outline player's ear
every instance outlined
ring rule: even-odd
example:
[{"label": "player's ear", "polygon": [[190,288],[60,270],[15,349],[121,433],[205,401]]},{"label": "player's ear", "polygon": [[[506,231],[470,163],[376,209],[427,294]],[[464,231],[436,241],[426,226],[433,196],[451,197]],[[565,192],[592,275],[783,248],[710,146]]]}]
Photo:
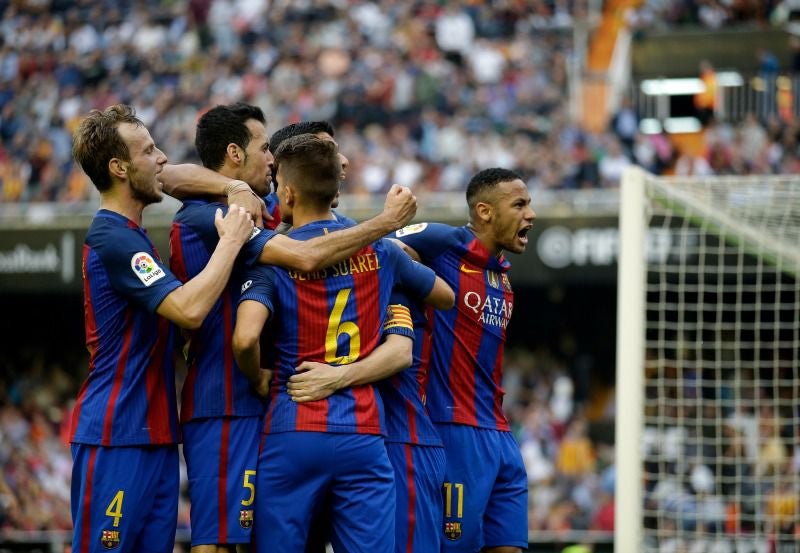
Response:
[{"label": "player's ear", "polygon": [[126,178],[127,174],[128,163],[118,158],[112,158],[108,164],[108,168],[110,173],[112,177],[121,178]]},{"label": "player's ear", "polygon": [[286,185],[282,187],[285,202],[287,206],[293,206],[295,202],[296,194],[294,188],[290,186]]},{"label": "player's ear", "polygon": [[484,223],[490,222],[492,218],[493,210],[491,204],[484,202],[477,202],[474,209],[477,219]]},{"label": "player's ear", "polygon": [[237,144],[233,143],[229,143],[226,149],[226,153],[229,158],[236,164],[241,164],[244,159],[243,154],[243,150]]}]

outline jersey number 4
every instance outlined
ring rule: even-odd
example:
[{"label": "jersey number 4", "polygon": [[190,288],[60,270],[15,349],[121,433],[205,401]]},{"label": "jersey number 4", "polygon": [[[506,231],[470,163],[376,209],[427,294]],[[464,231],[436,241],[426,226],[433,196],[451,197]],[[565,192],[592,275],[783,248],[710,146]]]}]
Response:
[{"label": "jersey number 4", "polygon": [[[358,326],[352,321],[342,321],[342,316],[352,288],[341,289],[337,294],[332,311],[329,317],[325,343],[325,362],[331,364],[348,364],[358,360],[360,353],[360,334]],[[348,336],[349,347],[346,355],[338,356],[338,350],[339,338],[343,335]]]},{"label": "jersey number 4", "polygon": [[109,504],[105,512],[106,515],[113,518],[113,527],[118,527],[120,520],[123,516],[122,511],[122,506],[124,495],[124,490],[118,490],[111,502]]}]

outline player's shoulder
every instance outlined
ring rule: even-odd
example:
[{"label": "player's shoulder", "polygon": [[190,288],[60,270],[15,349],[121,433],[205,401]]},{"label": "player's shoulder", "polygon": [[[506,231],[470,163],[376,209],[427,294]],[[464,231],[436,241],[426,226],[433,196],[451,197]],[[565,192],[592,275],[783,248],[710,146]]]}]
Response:
[{"label": "player's shoulder", "polygon": [[190,224],[208,223],[209,219],[213,224],[213,217],[217,208],[221,208],[224,214],[227,208],[222,202],[211,202],[207,200],[199,199],[187,199],[182,204],[180,208],[175,215],[174,221],[179,223]]},{"label": "player's shoulder", "polygon": [[352,227],[357,225],[356,221],[337,211],[333,210],[334,215],[337,221],[345,227]]},{"label": "player's shoulder", "polygon": [[464,242],[464,227],[454,227],[448,224],[427,222],[413,224],[396,231],[393,237],[412,248],[425,260],[429,260],[453,248]]},{"label": "player's shoulder", "polygon": [[421,223],[414,223],[400,229],[394,233],[394,237],[401,239],[406,238],[417,237],[427,239],[431,237],[448,237],[458,235],[460,231],[464,227],[455,227],[445,223],[429,222],[423,222]]},{"label": "player's shoulder", "polygon": [[138,244],[146,241],[142,235],[140,227],[122,215],[108,211],[102,210],[95,215],[86,236],[86,243],[94,250],[100,251],[107,250],[117,250],[129,244]]}]

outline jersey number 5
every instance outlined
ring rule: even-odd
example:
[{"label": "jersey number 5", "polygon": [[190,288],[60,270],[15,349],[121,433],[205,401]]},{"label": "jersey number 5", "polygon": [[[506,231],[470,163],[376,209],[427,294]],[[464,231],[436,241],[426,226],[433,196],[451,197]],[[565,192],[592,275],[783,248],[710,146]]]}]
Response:
[{"label": "jersey number 5", "polygon": [[243,487],[247,488],[249,492],[249,496],[248,499],[242,500],[241,503],[244,506],[248,506],[252,504],[254,500],[255,490],[255,486],[253,482],[249,479],[257,474],[255,470],[245,470],[244,474],[244,478]]},{"label": "jersey number 5", "polygon": [[[352,321],[341,321],[343,313],[351,292],[351,287],[338,291],[332,311],[329,318],[326,335],[325,346],[325,362],[331,364],[348,364],[357,360],[360,354],[360,334],[358,326]],[[338,356],[338,339],[343,335],[347,335],[349,339],[349,349],[346,355]]]}]

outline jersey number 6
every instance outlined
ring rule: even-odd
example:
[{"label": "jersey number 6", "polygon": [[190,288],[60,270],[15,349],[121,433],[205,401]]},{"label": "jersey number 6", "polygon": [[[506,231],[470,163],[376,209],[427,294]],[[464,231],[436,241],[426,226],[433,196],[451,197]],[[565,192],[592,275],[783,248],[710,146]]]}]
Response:
[{"label": "jersey number 6", "polygon": [[[359,358],[360,352],[360,334],[358,326],[352,321],[341,321],[343,313],[351,292],[351,287],[338,291],[331,314],[328,321],[325,344],[325,362],[331,364],[348,364],[354,362]],[[341,335],[347,335],[349,339],[349,349],[346,355],[338,356],[338,340]]]}]

